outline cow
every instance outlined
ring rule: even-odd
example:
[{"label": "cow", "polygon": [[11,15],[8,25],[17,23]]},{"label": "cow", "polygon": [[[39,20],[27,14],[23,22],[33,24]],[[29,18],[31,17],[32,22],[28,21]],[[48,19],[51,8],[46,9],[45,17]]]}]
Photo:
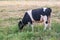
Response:
[{"label": "cow", "polygon": [[47,7],[45,8],[39,8],[31,10],[26,11],[24,15],[24,16],[20,22],[19,20],[18,26],[20,30],[22,30],[24,26],[28,24],[29,22],[32,26],[32,31],[33,29],[33,24],[34,22],[38,23],[42,23],[43,21],[44,26],[44,30],[46,30],[48,26],[49,30],[51,30],[51,22],[50,24],[51,20],[50,22],[51,18],[51,15],[52,9]]}]

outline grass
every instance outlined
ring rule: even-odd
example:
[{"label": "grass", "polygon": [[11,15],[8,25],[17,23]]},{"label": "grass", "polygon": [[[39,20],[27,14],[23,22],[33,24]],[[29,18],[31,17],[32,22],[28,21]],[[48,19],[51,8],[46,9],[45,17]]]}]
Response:
[{"label": "grass", "polygon": [[[33,28],[35,29],[33,33],[31,30],[31,27],[25,26],[23,30],[23,32],[20,32],[18,28],[17,21],[16,23],[12,25],[12,23],[8,28],[8,26],[6,27],[0,27],[0,40],[60,40],[60,23],[54,22],[52,22],[52,30],[48,30],[48,28],[45,32],[43,29],[43,26],[42,25],[38,25]],[[10,19],[6,19],[2,21],[10,21],[11,23],[11,20],[13,24],[13,21],[16,21],[18,19],[11,18]],[[0,19],[1,23],[3,22],[1,21]],[[39,30],[38,31],[38,29],[39,29]]]},{"label": "grass", "polygon": [[[60,28],[59,30],[60,26],[59,28],[60,24],[54,23],[52,26],[52,30],[48,30],[44,31],[43,28],[41,29],[39,29],[38,33],[37,31],[34,32],[30,31],[30,33],[28,28],[28,32],[27,30],[26,32],[27,26],[26,29],[22,30],[25,32],[19,32],[18,29],[15,28],[12,28],[12,30],[10,28],[11,32],[12,33],[8,34],[8,39],[10,40],[14,39],[12,40],[32,40],[30,39],[35,40],[39,39],[42,40],[59,40],[60,38]],[[42,27],[37,26],[39,27],[37,28],[41,28]],[[14,29],[16,30],[13,31],[13,29]]]}]

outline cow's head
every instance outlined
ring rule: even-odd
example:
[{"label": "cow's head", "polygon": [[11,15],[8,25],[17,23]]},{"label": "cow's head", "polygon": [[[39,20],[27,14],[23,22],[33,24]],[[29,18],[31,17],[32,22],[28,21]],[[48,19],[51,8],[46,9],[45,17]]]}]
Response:
[{"label": "cow's head", "polygon": [[23,22],[21,21],[19,21],[18,26],[20,30],[22,30],[24,26]]}]

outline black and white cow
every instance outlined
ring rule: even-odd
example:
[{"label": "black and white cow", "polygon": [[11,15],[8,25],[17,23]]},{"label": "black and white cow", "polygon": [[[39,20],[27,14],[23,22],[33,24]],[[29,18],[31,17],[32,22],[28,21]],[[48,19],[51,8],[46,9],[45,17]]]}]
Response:
[{"label": "black and white cow", "polygon": [[[52,9],[50,8],[37,8],[39,9],[35,9],[27,11],[26,11],[24,16],[21,22],[20,20],[18,24],[20,30],[22,30],[25,25],[29,23],[32,24],[35,22],[41,22],[39,23],[43,22],[45,27],[44,28],[45,31],[48,26],[50,30],[51,29],[50,25],[50,21]],[[32,26],[32,28],[33,28],[33,27]]]}]

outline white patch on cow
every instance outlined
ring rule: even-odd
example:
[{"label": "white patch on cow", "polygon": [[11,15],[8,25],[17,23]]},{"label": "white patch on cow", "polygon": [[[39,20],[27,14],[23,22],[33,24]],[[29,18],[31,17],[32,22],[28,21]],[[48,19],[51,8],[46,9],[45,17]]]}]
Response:
[{"label": "white patch on cow", "polygon": [[40,22],[41,20],[42,22],[43,17],[41,14]]},{"label": "white patch on cow", "polygon": [[45,15],[46,16],[41,15],[41,21],[43,19],[45,23],[47,20],[47,16]]},{"label": "white patch on cow", "polygon": [[28,15],[29,15],[32,21],[34,21],[33,17],[32,16],[32,10],[28,10],[30,11],[27,11]]},{"label": "white patch on cow", "polygon": [[44,22],[48,21],[47,20],[47,16],[46,15],[44,16],[43,17]]},{"label": "white patch on cow", "polygon": [[43,8],[44,13],[45,11],[45,10],[48,8]]}]

